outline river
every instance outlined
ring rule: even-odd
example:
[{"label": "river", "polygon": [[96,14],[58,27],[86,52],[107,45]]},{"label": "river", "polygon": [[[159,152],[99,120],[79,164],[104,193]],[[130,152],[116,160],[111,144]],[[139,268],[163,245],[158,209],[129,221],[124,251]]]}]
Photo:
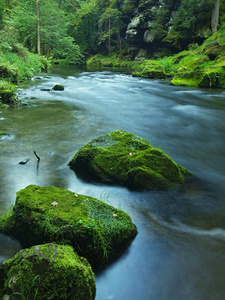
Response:
[{"label": "river", "polygon": [[[50,74],[40,74],[41,77],[19,86],[19,98],[30,105],[11,109],[1,109],[0,114],[0,130],[11,134],[0,140],[0,214],[4,214],[15,201],[16,192],[30,184],[58,186],[81,194],[93,196],[127,212],[138,228],[138,234],[135,239],[122,255],[111,264],[96,270],[97,300],[190,300],[225,299],[225,155],[225,92],[221,90],[187,88],[171,86],[165,81],[136,78],[126,74],[111,71],[91,72],[70,66],[64,67],[59,66],[54,68]],[[148,191],[136,192],[120,186],[84,181],[76,176],[67,164],[77,150],[96,136],[117,130],[122,129],[146,138],[155,146],[163,150],[175,161],[193,172],[194,176],[173,191]],[[0,261],[7,259],[16,253],[20,248],[19,243],[0,234]],[[57,84],[63,84],[65,91],[47,91]],[[38,167],[34,149],[41,159]],[[29,158],[29,163],[22,165],[17,163]]]}]

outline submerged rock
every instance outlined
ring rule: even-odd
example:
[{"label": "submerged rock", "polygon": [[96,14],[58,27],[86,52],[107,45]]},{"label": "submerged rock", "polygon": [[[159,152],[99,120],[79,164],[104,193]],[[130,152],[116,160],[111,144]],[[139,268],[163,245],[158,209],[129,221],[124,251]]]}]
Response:
[{"label": "submerged rock", "polygon": [[126,132],[122,130],[118,130],[95,138],[79,150],[74,156],[69,163],[70,167],[76,171],[79,174],[85,175],[90,174],[107,181],[110,180],[133,188],[140,189],[167,190],[171,189],[184,181],[184,175],[192,175],[187,169],[179,165],[161,150],[153,147],[149,141],[136,135]]},{"label": "submerged rock", "polygon": [[31,185],[17,193],[16,202],[13,208],[7,213],[0,217],[0,232],[13,237],[20,241],[24,247],[40,244],[52,242],[67,244],[72,245],[78,254],[87,258],[91,263],[95,264],[106,261],[116,254],[116,250],[135,237],[137,230],[130,218],[126,213],[111,206],[97,199],[87,196],[80,195],[64,189],[53,187],[43,187]]},{"label": "submerged rock", "polygon": [[36,245],[29,249],[25,249],[20,251],[12,258],[4,262],[0,268],[0,299],[37,299],[41,300],[50,299],[58,299],[69,300],[73,299],[86,300],[94,300],[96,292],[95,278],[91,267],[85,258],[78,256],[73,250],[72,246],[67,246],[52,244],[47,244],[43,245]]}]

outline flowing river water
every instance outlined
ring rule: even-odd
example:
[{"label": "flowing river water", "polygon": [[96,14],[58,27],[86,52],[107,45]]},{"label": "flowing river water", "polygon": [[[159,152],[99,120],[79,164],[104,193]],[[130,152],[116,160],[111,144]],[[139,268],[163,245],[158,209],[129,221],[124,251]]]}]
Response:
[{"label": "flowing river water", "polygon": [[[89,72],[70,66],[55,68],[46,78],[43,74],[38,78],[20,86],[19,96],[24,102],[28,102],[30,106],[0,110],[0,130],[11,134],[0,140],[0,215],[4,214],[15,201],[16,192],[30,184],[58,186],[81,194],[93,196],[127,212],[138,228],[138,235],[122,255],[111,264],[96,270],[97,300],[190,300],[225,299],[225,127],[225,92],[220,90],[198,89],[171,86],[165,81],[136,78],[123,73],[106,71],[100,72]],[[85,181],[77,177],[67,164],[78,149],[95,137],[118,129],[122,129],[146,138],[155,146],[160,148],[178,163],[192,171],[194,176],[173,191],[131,191],[125,187]],[[0,234],[0,261],[7,259],[21,249],[20,243]],[[64,85],[65,91],[49,91],[56,83]],[[38,167],[34,149],[41,159]],[[30,159],[26,165],[17,164],[26,159]]]}]

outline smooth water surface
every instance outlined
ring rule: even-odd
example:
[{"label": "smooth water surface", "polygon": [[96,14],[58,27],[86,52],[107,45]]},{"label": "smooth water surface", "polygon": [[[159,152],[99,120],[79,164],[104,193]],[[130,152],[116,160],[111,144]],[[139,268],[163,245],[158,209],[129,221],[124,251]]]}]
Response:
[{"label": "smooth water surface", "polygon": [[[58,66],[47,78],[37,79],[20,87],[19,98],[30,105],[0,111],[0,130],[11,134],[0,140],[0,213],[4,214],[15,201],[16,192],[30,184],[45,185],[53,185],[98,198],[129,213],[139,232],[135,239],[122,255],[109,266],[96,270],[97,300],[165,300],[190,300],[225,299],[225,171],[225,91],[192,89],[171,86],[165,81],[142,79],[115,72],[87,72],[71,67],[62,68]],[[77,150],[95,137],[121,128],[146,138],[155,146],[161,148],[178,163],[192,171],[194,176],[185,183],[172,191],[161,192],[151,191],[136,192],[120,186],[84,181],[78,178],[67,164]],[[0,261],[10,257],[20,249],[19,243],[0,235]],[[57,83],[64,85],[65,91],[47,91]],[[34,149],[41,158],[39,167],[34,153]],[[30,159],[26,165],[17,164],[26,159]]]}]

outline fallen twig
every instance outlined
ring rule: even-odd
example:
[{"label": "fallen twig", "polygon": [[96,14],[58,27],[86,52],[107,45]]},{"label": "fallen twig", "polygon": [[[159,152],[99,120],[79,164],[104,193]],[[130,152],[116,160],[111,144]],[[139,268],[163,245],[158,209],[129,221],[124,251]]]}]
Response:
[{"label": "fallen twig", "polygon": [[37,158],[39,162],[40,160],[40,158],[37,154],[35,150],[34,152],[34,153]]}]

